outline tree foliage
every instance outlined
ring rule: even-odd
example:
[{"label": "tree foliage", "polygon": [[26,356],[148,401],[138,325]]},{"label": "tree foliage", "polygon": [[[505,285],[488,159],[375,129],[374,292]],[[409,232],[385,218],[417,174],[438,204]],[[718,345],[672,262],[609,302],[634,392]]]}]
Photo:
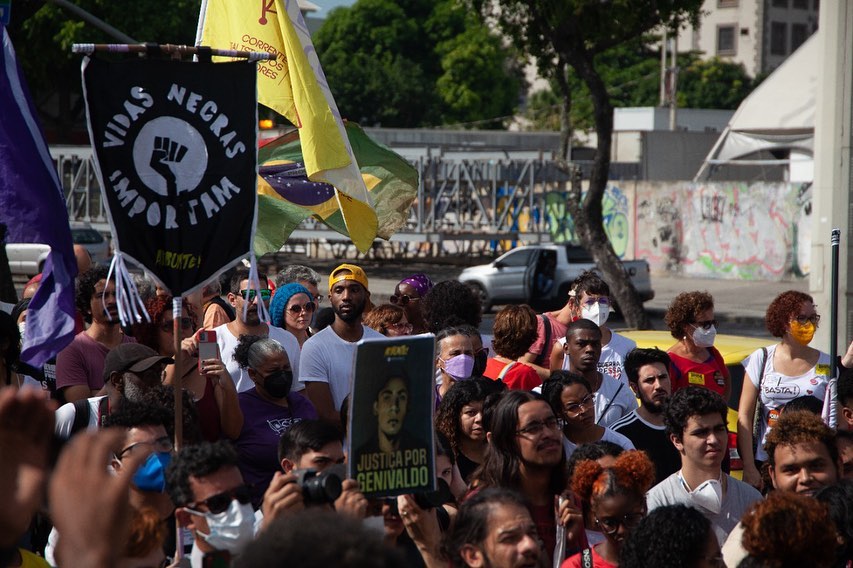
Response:
[{"label": "tree foliage", "polygon": [[[343,116],[368,124],[407,127],[453,123],[470,123],[513,114],[518,101],[521,82],[519,70],[512,52],[469,10],[455,0],[358,0],[353,6],[333,10],[313,39],[328,81]],[[486,127],[501,127],[500,120],[481,124]]]},{"label": "tree foliage", "polygon": [[[72,126],[82,121],[83,112],[80,65],[81,57],[70,52],[72,43],[118,43],[115,39],[54,4],[40,0],[16,0],[8,30],[16,49],[17,55],[46,128],[58,131],[61,137],[68,134]],[[199,12],[200,0],[173,0],[157,3],[156,8],[147,2],[129,2],[109,0],[73,0],[75,4],[119,30],[141,42],[193,44]]]},{"label": "tree foliage", "polygon": [[[653,48],[655,38],[645,37],[610,49],[595,57],[595,63],[605,83],[613,106],[617,108],[656,106],[660,104],[660,53]],[[677,99],[679,108],[735,109],[753,88],[755,82],[747,75],[743,66],[716,58],[702,60],[698,52],[686,52],[678,55]],[[535,128],[558,130],[560,101],[557,86],[553,84],[550,89],[533,95],[528,101],[526,115]],[[573,70],[568,69],[568,80],[572,93],[571,122],[576,129],[588,130],[594,128],[593,103],[588,89]]]},{"label": "tree foliage", "polygon": [[[504,34],[523,52],[536,60],[540,73],[554,82],[561,99],[561,156],[565,156],[571,131],[570,114],[573,100],[568,69],[572,70],[589,91],[597,141],[587,192],[582,195],[580,182],[572,184],[566,206],[573,219],[580,241],[592,254],[603,274],[610,284],[613,295],[619,304],[629,326],[644,328],[650,324],[636,290],[622,269],[621,264],[608,239],[602,224],[602,200],[608,180],[613,130],[613,105],[606,81],[601,72],[598,57],[614,47],[627,44],[662,26],[674,29],[686,20],[696,23],[703,0],[468,0],[487,20],[496,22]],[[561,161],[561,167],[575,176],[576,172],[566,161]]]}]

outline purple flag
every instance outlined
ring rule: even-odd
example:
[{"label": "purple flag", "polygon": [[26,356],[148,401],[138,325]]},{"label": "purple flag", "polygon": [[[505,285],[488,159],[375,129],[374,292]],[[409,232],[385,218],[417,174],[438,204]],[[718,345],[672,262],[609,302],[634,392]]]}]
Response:
[{"label": "purple flag", "polygon": [[1,24],[2,50],[0,54],[0,151],[0,222],[7,225],[7,243],[44,243],[52,248],[44,264],[41,283],[29,306],[23,349],[21,359],[34,366],[41,366],[71,341],[74,335],[74,281],[77,271],[64,196],[21,71],[6,28]]}]

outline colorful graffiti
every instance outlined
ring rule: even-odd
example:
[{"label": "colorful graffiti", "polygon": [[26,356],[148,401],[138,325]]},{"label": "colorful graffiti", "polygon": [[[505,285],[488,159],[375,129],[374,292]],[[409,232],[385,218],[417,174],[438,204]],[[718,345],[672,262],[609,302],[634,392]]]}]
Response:
[{"label": "colorful graffiti", "polygon": [[637,208],[636,257],[648,259],[653,269],[707,277],[775,280],[791,277],[803,277],[808,273],[810,246],[811,186],[807,184],[757,183],[725,183],[703,184],[679,183],[658,184],[639,184],[636,195]]},{"label": "colorful graffiti", "polygon": [[[607,186],[602,201],[602,212],[604,229],[616,253],[620,258],[624,258],[628,252],[631,239],[629,217],[629,199],[620,188],[615,186]],[[553,242],[577,242],[577,236],[574,230],[574,222],[566,207],[566,202],[569,197],[568,192],[551,192],[546,195],[545,204],[546,226]]]}]

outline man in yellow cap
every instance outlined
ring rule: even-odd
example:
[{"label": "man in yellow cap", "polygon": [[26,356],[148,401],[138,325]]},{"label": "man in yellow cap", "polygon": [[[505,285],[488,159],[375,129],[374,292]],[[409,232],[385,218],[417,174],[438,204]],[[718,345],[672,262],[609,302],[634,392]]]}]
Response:
[{"label": "man in yellow cap", "polygon": [[300,361],[299,378],[306,385],[305,392],[316,408],[320,418],[339,423],[341,406],[350,389],[357,342],[364,338],[384,336],[362,324],[362,315],[369,300],[368,278],[361,267],[351,264],[341,264],[332,271],[329,278],[329,298],[336,317],[333,323],[310,338],[304,343]]}]

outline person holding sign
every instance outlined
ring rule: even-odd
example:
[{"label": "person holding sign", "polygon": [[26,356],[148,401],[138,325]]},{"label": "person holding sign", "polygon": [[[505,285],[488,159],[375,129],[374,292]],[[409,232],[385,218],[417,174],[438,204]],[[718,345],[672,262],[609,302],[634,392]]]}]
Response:
[{"label": "person holding sign", "polygon": [[730,375],[721,354],[713,345],[717,333],[713,297],[706,292],[695,291],[678,294],[666,311],[665,320],[672,336],[679,341],[669,349],[672,377],[672,390],[675,391],[689,385],[702,386],[716,392],[728,401],[731,393],[731,384]]}]

